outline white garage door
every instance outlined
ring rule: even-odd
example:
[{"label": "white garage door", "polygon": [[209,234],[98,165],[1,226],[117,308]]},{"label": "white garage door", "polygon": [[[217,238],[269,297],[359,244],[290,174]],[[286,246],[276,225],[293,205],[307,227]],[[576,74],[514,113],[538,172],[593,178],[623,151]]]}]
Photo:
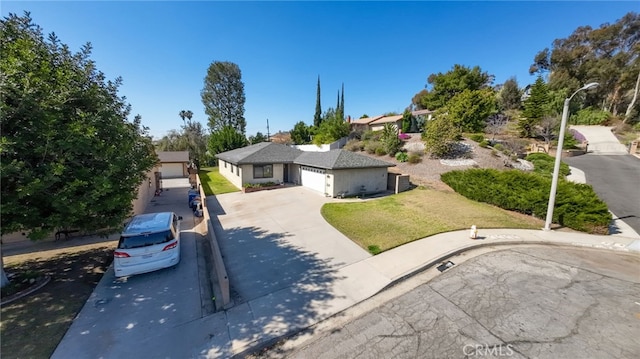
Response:
[{"label": "white garage door", "polygon": [[162,178],[177,178],[184,177],[183,170],[183,164],[181,163],[164,163],[161,167]]},{"label": "white garage door", "polygon": [[303,186],[307,187],[324,194],[326,192],[325,189],[326,184],[325,175],[326,171],[321,169],[311,167],[301,166],[301,182]]}]

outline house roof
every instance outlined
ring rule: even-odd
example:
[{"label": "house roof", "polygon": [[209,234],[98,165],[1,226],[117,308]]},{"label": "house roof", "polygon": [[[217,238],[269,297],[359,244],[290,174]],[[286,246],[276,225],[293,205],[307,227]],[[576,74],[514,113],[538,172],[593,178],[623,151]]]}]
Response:
[{"label": "house roof", "polygon": [[158,157],[161,163],[184,162],[189,162],[189,151],[157,151]]},{"label": "house roof", "polygon": [[396,115],[392,116],[386,116],[378,119],[370,123],[371,124],[379,124],[396,122],[402,119],[403,117],[403,115]]},{"label": "house roof", "polygon": [[214,155],[217,158],[233,164],[249,164],[282,163],[292,163],[302,152],[302,151],[285,145],[269,142],[260,143],[240,148]]},{"label": "house roof", "polygon": [[338,149],[325,152],[304,152],[293,162],[297,164],[327,169],[349,169],[362,168],[385,167],[391,167],[395,166],[394,164],[345,150]]},{"label": "house roof", "polygon": [[367,117],[354,120],[351,121],[352,124],[368,124],[374,121],[383,117],[381,114],[380,116],[372,117]]},{"label": "house roof", "polygon": [[434,112],[434,111],[426,109],[422,109],[424,110],[420,110],[412,111],[412,115],[416,116],[421,115],[430,114]]}]

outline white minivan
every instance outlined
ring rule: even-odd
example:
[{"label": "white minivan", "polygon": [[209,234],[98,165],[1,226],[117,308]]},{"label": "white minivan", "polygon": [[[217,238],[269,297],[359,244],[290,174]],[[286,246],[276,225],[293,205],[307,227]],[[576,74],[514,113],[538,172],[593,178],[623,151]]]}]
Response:
[{"label": "white minivan", "polygon": [[114,269],[116,278],[149,272],[177,265],[180,260],[180,222],[182,218],[171,212],[162,212],[137,215],[127,224],[120,238],[114,254]]}]

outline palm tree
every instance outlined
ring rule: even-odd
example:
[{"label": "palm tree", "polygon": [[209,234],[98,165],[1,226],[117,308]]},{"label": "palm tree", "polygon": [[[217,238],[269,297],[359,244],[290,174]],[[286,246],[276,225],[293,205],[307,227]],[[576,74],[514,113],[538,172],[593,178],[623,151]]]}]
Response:
[{"label": "palm tree", "polygon": [[[185,120],[185,117],[187,117],[187,111],[183,110],[182,109],[179,113],[179,118],[180,116],[184,123]],[[191,119],[191,117],[188,118]]]},{"label": "palm tree", "polygon": [[186,117],[190,122],[193,116],[193,112],[191,110],[188,110],[184,111],[184,117]]}]

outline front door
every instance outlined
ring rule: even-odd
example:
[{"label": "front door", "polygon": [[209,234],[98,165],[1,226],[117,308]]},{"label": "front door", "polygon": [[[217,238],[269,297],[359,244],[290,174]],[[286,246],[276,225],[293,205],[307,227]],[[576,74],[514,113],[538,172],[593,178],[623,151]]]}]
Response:
[{"label": "front door", "polygon": [[289,181],[289,164],[284,164],[283,167],[283,182],[288,183]]}]

